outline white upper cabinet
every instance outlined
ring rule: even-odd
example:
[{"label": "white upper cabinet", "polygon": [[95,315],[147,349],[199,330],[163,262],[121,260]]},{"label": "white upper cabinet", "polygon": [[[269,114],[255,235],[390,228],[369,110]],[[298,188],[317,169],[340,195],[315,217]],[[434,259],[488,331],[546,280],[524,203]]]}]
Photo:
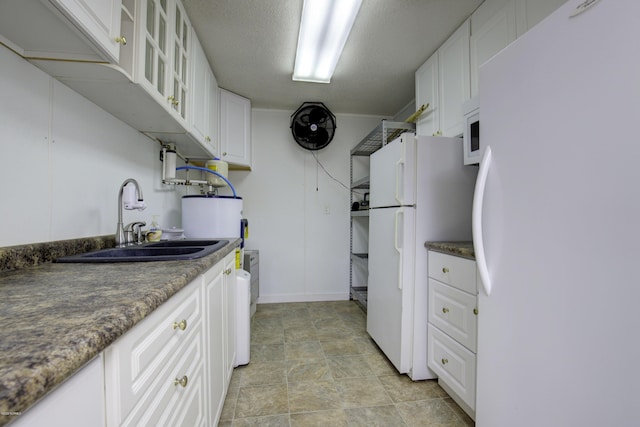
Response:
[{"label": "white upper cabinet", "polygon": [[436,52],[416,71],[415,79],[416,91],[416,110],[428,104],[428,108],[422,114],[416,124],[416,133],[419,135],[436,135],[440,128],[439,111],[438,64],[438,56]]},{"label": "white upper cabinet", "polygon": [[530,29],[564,3],[567,0],[485,0],[471,17],[470,55],[471,77],[471,97],[478,96],[478,72],[481,65]]},{"label": "white upper cabinet", "polygon": [[[162,105],[179,121],[186,120],[188,112],[189,54],[190,50],[191,30],[190,24],[180,2],[168,0],[141,0],[140,15],[138,19],[137,62],[137,66],[134,70],[134,80],[140,83]],[[150,128],[141,130],[153,131]]]},{"label": "white upper cabinet", "polygon": [[121,44],[126,44],[126,38],[123,38],[120,32],[121,22],[121,12],[122,0],[51,0],[52,4],[73,22],[74,22],[84,35],[88,37],[100,51],[103,54],[109,58],[110,62],[117,63],[119,59],[119,52]]},{"label": "white upper cabinet", "polygon": [[[218,101],[217,84],[207,61],[202,54],[198,77],[194,76],[193,48],[198,43],[181,0],[3,0],[0,12],[0,41],[44,71],[132,127],[165,144],[172,144],[182,156],[191,160],[204,160],[219,155],[220,146],[214,137],[218,131]],[[94,39],[112,42],[118,49],[117,60],[110,59],[95,46]],[[203,92],[196,109],[192,97],[196,94],[194,84]],[[82,18],[86,15],[94,19],[89,22],[71,20],[67,16]],[[95,29],[96,33],[85,37],[89,29]],[[205,116],[193,117],[194,111]],[[108,30],[108,22],[113,22],[113,28]],[[120,35],[106,38],[105,34]]]},{"label": "white upper cabinet", "polygon": [[121,33],[121,16],[122,0],[2,0],[0,17],[0,41],[26,58],[43,58],[118,63],[121,44],[125,43]]},{"label": "white upper cabinet", "polygon": [[429,108],[423,113],[420,119],[416,124],[417,134],[422,135],[451,136],[458,136],[462,134],[463,124],[462,103],[470,98],[469,47],[470,24],[468,19],[464,24],[453,33],[450,37],[416,72],[416,109],[425,104],[429,104]]},{"label": "white upper cabinet", "polygon": [[517,36],[519,37],[553,12],[566,2],[566,0],[513,0],[516,4],[516,20]]},{"label": "white upper cabinet", "polygon": [[471,97],[478,96],[478,77],[479,67],[485,62],[516,39],[516,8],[513,0],[506,1],[502,0],[501,2],[495,1],[486,1],[472,14],[471,21],[470,54],[471,80]]},{"label": "white upper cabinet", "polygon": [[233,165],[250,170],[252,165],[251,161],[251,137],[250,133],[251,117],[251,105],[250,100],[228,91],[220,89],[220,133],[221,159]]},{"label": "white upper cabinet", "polygon": [[440,120],[441,136],[460,136],[463,131],[463,122],[462,103],[470,98],[470,77],[469,58],[470,24],[468,19],[438,50],[439,64]]},{"label": "white upper cabinet", "polygon": [[192,51],[191,60],[192,64],[191,109],[191,135],[210,151],[213,156],[219,157],[219,145],[216,137],[218,125],[218,91],[217,82],[208,62],[202,47],[194,32],[192,36]]},{"label": "white upper cabinet", "polygon": [[187,114],[188,98],[190,97],[189,88],[190,81],[189,70],[189,63],[191,32],[191,27],[186,13],[181,3],[177,2],[173,3],[174,13],[174,21],[175,19],[173,42],[173,66],[171,69],[170,77],[172,90],[171,101],[172,108],[181,117],[185,119]]}]

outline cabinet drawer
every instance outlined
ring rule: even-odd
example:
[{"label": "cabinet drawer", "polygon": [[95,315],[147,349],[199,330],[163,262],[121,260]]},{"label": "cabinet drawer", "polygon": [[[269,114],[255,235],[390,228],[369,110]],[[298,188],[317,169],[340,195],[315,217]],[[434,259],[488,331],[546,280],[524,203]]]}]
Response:
[{"label": "cabinet drawer", "polygon": [[475,353],[477,346],[477,305],[477,297],[461,291],[452,287],[441,283],[433,279],[429,279],[429,322],[435,325],[465,347]]},{"label": "cabinet drawer", "polygon": [[439,281],[475,295],[477,294],[476,279],[476,265],[475,261],[455,256],[448,255],[438,252],[428,251],[428,260],[429,276]]},{"label": "cabinet drawer", "polygon": [[[202,322],[196,326],[188,341],[177,347],[172,359],[165,364],[162,371],[147,390],[121,425],[126,426],[151,425],[156,426],[204,426],[207,419],[205,412],[205,381],[204,372],[203,333]],[[180,380],[184,381],[181,385]]]},{"label": "cabinet drawer", "polygon": [[451,338],[439,330],[434,325],[429,324],[428,329],[428,365],[438,376],[440,381],[444,382],[454,392],[471,408],[475,411],[476,367],[476,355],[456,342]]},{"label": "cabinet drawer", "polygon": [[[167,366],[183,343],[188,342],[202,325],[202,280],[196,280],[171,298],[105,350],[105,376],[107,400],[113,403],[113,408],[109,409],[109,413],[116,417],[116,422],[108,425],[119,424],[148,390]],[[184,321],[184,331],[179,324]]]}]

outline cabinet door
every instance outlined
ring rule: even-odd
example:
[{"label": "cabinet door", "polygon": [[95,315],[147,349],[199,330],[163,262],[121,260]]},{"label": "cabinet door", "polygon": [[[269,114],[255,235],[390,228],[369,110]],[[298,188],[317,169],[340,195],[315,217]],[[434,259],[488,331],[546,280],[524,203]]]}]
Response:
[{"label": "cabinet door", "polygon": [[440,109],[440,125],[441,135],[454,137],[462,134],[464,126],[463,121],[462,104],[470,98],[469,40],[470,36],[470,24],[468,19],[438,50]]},{"label": "cabinet door", "polygon": [[475,409],[476,373],[476,355],[456,342],[433,325],[429,324],[428,329],[428,343],[427,347],[428,355],[428,365],[433,371],[437,373],[439,380],[443,382],[467,404],[471,409]]},{"label": "cabinet door", "polygon": [[72,20],[77,27],[81,30],[112,63],[118,63],[120,46],[120,42],[117,38],[120,36],[121,10],[121,0],[50,0],[55,7]]},{"label": "cabinet door", "polygon": [[173,15],[175,22],[173,27],[174,33],[172,38],[173,42],[172,50],[173,65],[171,69],[171,105],[173,109],[181,118],[186,119],[187,114],[189,91],[189,58],[190,50],[191,30],[187,15],[181,3],[176,1],[173,5],[174,11]]},{"label": "cabinet door", "polygon": [[230,381],[233,369],[235,365],[236,353],[236,287],[235,264],[235,251],[224,258],[224,281],[225,317],[226,321],[225,336],[225,345],[226,349],[225,360],[225,365],[226,385]]},{"label": "cabinet door", "polygon": [[168,86],[169,54],[169,37],[170,33],[169,24],[169,12],[167,0],[142,0],[140,34],[139,55],[140,67],[143,74],[139,79],[140,84],[161,104],[167,106],[171,104],[170,93]]},{"label": "cabinet door", "polygon": [[476,273],[476,265],[475,261],[459,257],[432,251],[428,251],[428,266],[429,276],[437,280],[469,293],[473,295],[477,295]]},{"label": "cabinet door", "polygon": [[416,125],[416,131],[417,135],[436,135],[439,130],[439,99],[438,76],[438,56],[436,52],[416,71],[415,77],[416,95],[416,110],[423,105],[429,104],[429,106],[421,116]]},{"label": "cabinet door", "polygon": [[205,282],[205,304],[207,308],[205,314],[206,336],[206,344],[205,348],[207,356],[206,376],[209,387],[209,400],[210,404],[209,425],[214,426],[218,423],[224,403],[226,388],[226,377],[225,360],[226,356],[225,333],[226,322],[224,318],[224,288],[223,263],[218,263],[204,274]]},{"label": "cabinet door", "polygon": [[196,280],[171,298],[105,350],[105,370],[108,417],[108,426],[119,425],[132,412],[136,412],[131,421],[147,410],[152,391],[158,387],[158,381],[168,381],[165,377],[169,365],[169,361],[173,359],[185,342],[202,339],[202,311],[201,280]]},{"label": "cabinet door", "polygon": [[518,38],[553,12],[560,6],[566,2],[566,0],[516,0],[517,36]]},{"label": "cabinet door", "polygon": [[220,145],[218,136],[219,134],[219,94],[217,81],[212,70],[210,68],[209,77],[210,81],[208,86],[209,104],[209,110],[208,114],[209,122],[209,135],[211,139],[208,143],[207,147],[213,156],[220,158]]},{"label": "cabinet door", "polygon": [[217,143],[214,139],[217,127],[217,104],[218,100],[217,93],[217,83],[202,47],[194,31],[192,31],[191,40],[192,46],[191,65],[191,105],[189,117],[191,122],[191,134],[204,148],[210,152],[213,157],[219,157],[219,152]]},{"label": "cabinet door", "polygon": [[220,133],[221,159],[230,163],[251,168],[250,128],[250,119],[251,109],[250,100],[220,88]]},{"label": "cabinet door", "polygon": [[441,283],[433,279],[429,279],[429,321],[465,347],[475,353],[477,345],[477,296],[463,292]]},{"label": "cabinet door", "polygon": [[514,0],[510,0],[498,10],[491,10],[491,16],[485,18],[484,2],[474,13],[471,18],[472,28],[472,32],[470,40],[471,98],[478,95],[478,72],[481,65],[497,53],[516,39],[516,10]]},{"label": "cabinet door", "polygon": [[211,73],[209,65],[202,47],[194,32],[192,32],[192,89],[191,103],[192,107],[190,116],[191,120],[192,133],[199,142],[204,145],[211,141],[210,130],[210,117],[209,113],[210,105],[209,87],[211,80],[208,75]]}]

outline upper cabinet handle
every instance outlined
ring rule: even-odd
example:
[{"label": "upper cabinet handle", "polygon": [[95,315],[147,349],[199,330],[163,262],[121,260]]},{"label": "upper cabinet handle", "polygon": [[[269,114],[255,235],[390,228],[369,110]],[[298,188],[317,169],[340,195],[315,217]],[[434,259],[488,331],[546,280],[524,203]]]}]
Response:
[{"label": "upper cabinet handle", "polygon": [[122,36],[116,37],[115,40],[118,43],[122,46],[125,46],[127,43],[126,37],[123,34]]},{"label": "upper cabinet handle", "polygon": [[490,294],[492,285],[489,274],[484,247],[482,224],[482,214],[484,194],[485,194],[486,182],[492,159],[491,147],[487,145],[479,169],[474,193],[472,213],[472,228],[473,242],[477,266],[482,284],[488,297]]}]

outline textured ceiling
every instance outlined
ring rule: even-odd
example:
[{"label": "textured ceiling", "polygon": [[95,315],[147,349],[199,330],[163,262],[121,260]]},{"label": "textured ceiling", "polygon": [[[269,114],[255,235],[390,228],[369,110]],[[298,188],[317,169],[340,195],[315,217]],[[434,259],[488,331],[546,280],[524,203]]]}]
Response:
[{"label": "textured ceiling", "polygon": [[354,26],[330,84],[295,82],[291,80],[303,0],[183,0],[189,16],[204,49],[220,87],[251,99],[252,107],[294,110],[305,101],[322,101],[335,113],[348,113],[393,116],[414,98],[414,72],[480,4],[483,0],[364,0]]}]

